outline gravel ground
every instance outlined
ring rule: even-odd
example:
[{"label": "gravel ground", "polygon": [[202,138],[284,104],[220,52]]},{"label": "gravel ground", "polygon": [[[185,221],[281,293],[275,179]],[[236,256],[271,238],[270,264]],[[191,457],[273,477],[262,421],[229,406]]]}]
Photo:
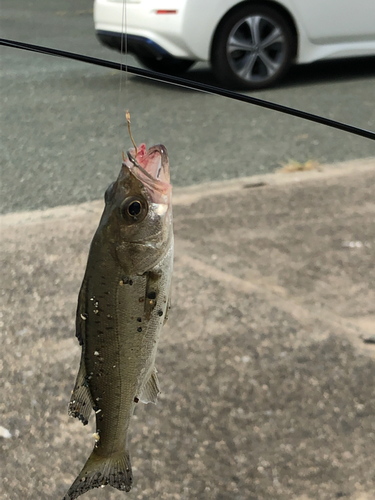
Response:
[{"label": "gravel ground", "polygon": [[[139,406],[132,422],[130,448],[134,472],[134,486],[128,498],[171,500],[334,500],[375,500],[375,407],[375,347],[361,339],[375,332],[375,162],[371,160],[337,169],[293,175],[276,175],[178,190],[175,199],[176,253],[172,311],[162,336],[157,362],[162,393],[158,405]],[[11,214],[0,218],[2,230],[1,249],[2,289],[1,302],[2,350],[1,445],[2,477],[0,495],[3,500],[61,499],[93,447],[94,421],[86,427],[67,416],[67,405],[78,367],[80,350],[74,335],[74,312],[89,245],[101,211],[101,201],[34,213]],[[125,495],[108,487],[87,493],[83,498],[115,500]]]}]

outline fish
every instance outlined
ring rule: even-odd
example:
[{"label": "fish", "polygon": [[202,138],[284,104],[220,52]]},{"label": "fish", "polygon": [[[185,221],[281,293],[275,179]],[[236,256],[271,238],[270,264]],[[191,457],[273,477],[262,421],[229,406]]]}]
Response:
[{"label": "fish", "polygon": [[78,298],[76,317],[76,335],[82,348],[80,366],[68,409],[69,415],[77,418],[86,426],[93,411],[96,419],[95,446],[81,471],[66,494],[63,500],[73,500],[91,489],[107,485],[126,492],[130,491],[133,481],[128,442],[128,434],[131,418],[138,403],[155,403],[160,392],[155,361],[160,333],[168,315],[173,264],[174,241],[169,162],[167,150],[164,145],[156,145],[146,149],[145,143],[129,150],[124,158],[118,178],[105,191],[105,207],[90,247],[86,269]]}]

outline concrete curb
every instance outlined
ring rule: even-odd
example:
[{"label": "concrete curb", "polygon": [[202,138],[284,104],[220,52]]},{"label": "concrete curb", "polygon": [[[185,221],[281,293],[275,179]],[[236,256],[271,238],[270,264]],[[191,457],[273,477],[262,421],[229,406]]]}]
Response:
[{"label": "concrete curb", "polygon": [[[295,183],[329,179],[329,178],[350,175],[354,172],[359,174],[375,170],[375,157],[330,164],[320,165],[318,170],[289,173],[277,173],[257,175],[215,182],[211,182],[180,188],[175,188],[173,192],[173,206],[188,205],[202,198],[209,196],[232,192],[240,190],[270,186],[280,186]],[[46,221],[74,218],[90,214],[101,214],[104,205],[102,200],[97,200],[75,205],[67,205],[41,210],[11,213],[0,216],[0,226],[31,224]]]}]

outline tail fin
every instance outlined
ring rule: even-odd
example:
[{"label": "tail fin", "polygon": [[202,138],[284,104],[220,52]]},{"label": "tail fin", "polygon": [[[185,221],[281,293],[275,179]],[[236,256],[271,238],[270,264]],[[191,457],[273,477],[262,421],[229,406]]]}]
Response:
[{"label": "tail fin", "polygon": [[94,449],[82,470],[62,500],[71,500],[75,499],[84,493],[94,488],[97,488],[108,484],[122,491],[130,492],[132,482],[132,473],[130,459],[128,453],[117,454],[107,458],[99,456]]}]

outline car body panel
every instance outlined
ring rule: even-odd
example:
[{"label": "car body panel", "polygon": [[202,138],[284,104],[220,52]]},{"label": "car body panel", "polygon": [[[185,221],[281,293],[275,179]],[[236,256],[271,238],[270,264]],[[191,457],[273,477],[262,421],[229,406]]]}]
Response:
[{"label": "car body panel", "polygon": [[[200,0],[127,0],[125,7],[122,0],[94,0],[94,16],[95,28],[98,33],[105,32],[117,36],[126,29],[127,34],[149,40],[160,47],[171,57],[201,61],[209,61],[213,36],[222,18],[233,8],[242,3],[231,0],[211,0],[204,2]],[[275,5],[288,12],[295,25],[298,41],[296,63],[306,63],[324,59],[356,56],[375,55],[375,0],[297,0],[278,0],[273,2],[263,2],[269,5]],[[157,14],[157,10],[177,10],[175,14]],[[255,3],[261,4],[262,0]]]},{"label": "car body panel", "polygon": [[303,25],[306,31],[306,36],[311,43],[319,45],[326,44],[343,44],[353,42],[364,42],[374,40],[375,36],[375,2],[371,0],[293,0],[293,5],[292,10]]}]

